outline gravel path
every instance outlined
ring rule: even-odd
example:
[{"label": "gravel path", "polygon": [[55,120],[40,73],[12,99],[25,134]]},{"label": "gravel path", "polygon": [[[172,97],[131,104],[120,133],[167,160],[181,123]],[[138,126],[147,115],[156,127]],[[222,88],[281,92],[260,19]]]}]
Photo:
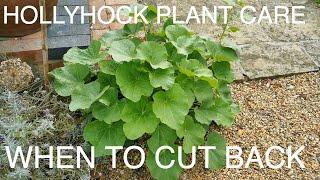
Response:
[{"label": "gravel path", "polygon": [[[248,82],[236,83],[232,85],[233,96],[240,106],[241,111],[237,118],[236,124],[230,129],[217,129],[217,127],[212,127],[222,133],[227,140],[229,145],[236,145],[241,147],[244,151],[244,160],[247,157],[252,146],[257,146],[262,157],[268,147],[276,145],[286,147],[292,145],[294,150],[298,147],[303,145],[307,147],[300,156],[306,167],[304,170],[299,169],[294,162],[292,170],[285,168],[274,170],[267,168],[261,169],[257,166],[253,165],[248,169],[225,169],[217,171],[213,171],[204,169],[203,160],[203,154],[198,154],[198,163],[193,169],[185,171],[182,175],[181,179],[203,180],[214,179],[312,179],[320,179],[320,123],[320,72],[316,72],[285,77],[274,79],[257,80]],[[121,168],[112,171],[110,166],[108,178],[115,179],[151,179],[145,167],[136,171],[132,171],[124,167],[122,160],[118,159],[118,163]],[[271,154],[271,158],[277,162],[277,158],[283,156],[277,156],[277,154]]]}]

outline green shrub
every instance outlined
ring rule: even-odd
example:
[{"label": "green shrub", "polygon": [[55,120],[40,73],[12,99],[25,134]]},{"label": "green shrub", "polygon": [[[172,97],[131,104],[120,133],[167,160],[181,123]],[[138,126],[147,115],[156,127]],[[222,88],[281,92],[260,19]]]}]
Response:
[{"label": "green shrub", "polygon": [[[158,179],[169,178],[177,178],[182,169],[176,166],[168,170],[163,170],[155,167],[153,155],[158,147],[165,145],[176,147],[177,139],[182,140],[184,153],[189,155],[192,146],[209,145],[215,145],[223,151],[217,151],[209,156],[219,158],[210,164],[213,169],[224,167],[224,150],[225,142],[217,133],[211,134],[205,143],[205,136],[210,124],[213,122],[221,126],[229,127],[233,124],[235,115],[238,107],[233,103],[228,85],[233,81],[233,75],[230,64],[239,58],[234,50],[214,42],[210,39],[198,36],[187,28],[180,25],[173,25],[171,19],[167,19],[162,27],[155,27],[151,24],[144,24],[140,22],[136,24],[127,24],[120,30],[111,31],[106,34],[98,41],[93,41],[87,49],[71,48],[64,57],[65,67],[54,70],[51,74],[54,78],[54,85],[56,92],[61,96],[72,98],[68,108],[72,111],[80,110],[85,114],[92,116],[94,120],[87,125],[84,131],[84,138],[96,147],[95,156],[111,155],[111,151],[105,150],[104,146],[123,146],[126,140],[135,140],[145,135],[149,138],[147,143],[149,151],[147,159],[147,164],[153,177]],[[151,21],[156,13],[150,6],[146,15]],[[165,161],[171,154],[165,151],[161,158]]]}]

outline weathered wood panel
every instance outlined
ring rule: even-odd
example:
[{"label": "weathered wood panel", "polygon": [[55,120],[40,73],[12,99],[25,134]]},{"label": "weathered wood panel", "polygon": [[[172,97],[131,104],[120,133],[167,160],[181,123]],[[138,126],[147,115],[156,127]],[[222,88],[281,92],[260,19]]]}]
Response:
[{"label": "weathered wood panel", "polygon": [[3,53],[14,52],[29,51],[40,50],[42,47],[42,42],[40,38],[36,39],[20,39],[18,40],[14,39],[10,39],[5,41],[0,41],[0,52]]}]

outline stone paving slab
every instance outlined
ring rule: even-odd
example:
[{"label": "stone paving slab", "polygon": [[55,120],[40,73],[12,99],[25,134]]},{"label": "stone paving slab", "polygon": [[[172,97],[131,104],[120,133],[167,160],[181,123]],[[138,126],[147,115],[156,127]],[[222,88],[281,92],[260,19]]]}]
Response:
[{"label": "stone paving slab", "polygon": [[240,54],[241,64],[244,70],[245,75],[252,79],[266,77],[276,76],[306,72],[315,71],[319,70],[319,67],[314,63],[313,58],[302,49],[299,43],[286,43],[270,42],[265,43],[253,44],[243,46]]},{"label": "stone paving slab", "polygon": [[239,80],[240,81],[245,80],[245,75],[244,77],[245,72],[241,65],[240,61],[237,61],[231,64],[233,65],[231,66],[233,70],[234,74],[234,76],[235,80]]},{"label": "stone paving slab", "polygon": [[317,41],[312,41],[302,42],[301,44],[302,48],[304,48],[308,54],[313,57],[316,64],[320,67],[320,40],[315,40]]}]

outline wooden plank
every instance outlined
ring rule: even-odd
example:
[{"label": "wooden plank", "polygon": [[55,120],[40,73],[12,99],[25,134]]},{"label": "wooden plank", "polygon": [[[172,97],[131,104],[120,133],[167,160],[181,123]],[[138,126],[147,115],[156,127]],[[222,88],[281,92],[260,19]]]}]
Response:
[{"label": "wooden plank", "polygon": [[50,37],[48,40],[48,47],[51,49],[58,48],[69,47],[73,47],[78,46],[76,47],[84,46],[88,46],[90,43],[90,35],[75,35],[71,36],[66,36],[54,37]]},{"label": "wooden plank", "polygon": [[19,39],[40,39],[42,35],[40,31],[38,32],[37,32],[33,34],[32,34],[22,37],[16,38]]},{"label": "wooden plank", "polygon": [[77,25],[73,24],[75,25],[53,25],[48,28],[48,37],[64,36],[75,35],[89,35],[90,33],[90,26],[89,24]]},{"label": "wooden plank", "polygon": [[12,56],[10,57],[15,57],[19,58],[24,61],[30,64],[35,64],[37,65],[42,64],[42,54],[41,50],[37,50],[35,51],[28,51],[16,52],[12,52],[6,53],[9,57]]},{"label": "wooden plank", "polygon": [[[57,20],[59,21],[63,21],[67,24],[70,24],[70,17],[68,16],[57,16]],[[73,24],[81,24],[81,16],[79,15],[75,15],[73,20],[74,20]],[[84,20],[85,24],[89,24],[89,17],[84,17]]]},{"label": "wooden plank", "polygon": [[[44,81],[44,85],[47,87],[49,84],[48,74],[49,70],[48,59],[48,47],[47,43],[48,33],[48,28],[46,24],[41,24],[42,42],[42,69]],[[40,8],[41,6],[46,7],[46,0],[39,0],[39,4]],[[47,18],[46,13],[46,8],[44,8],[43,18],[45,19]]]},{"label": "wooden plank", "polygon": [[63,65],[63,60],[50,60],[49,63],[49,70],[51,71],[55,69],[63,66],[64,64]]},{"label": "wooden plank", "polygon": [[39,50],[42,48],[41,39],[9,39],[11,40],[4,41],[0,41],[0,52],[2,53],[13,52],[30,51]]},{"label": "wooden plank", "polygon": [[75,5],[73,6],[78,5],[88,5],[88,1],[86,0],[59,0],[58,2],[58,6],[66,6]]},{"label": "wooden plank", "polygon": [[[57,15],[60,16],[68,16],[68,14],[64,7],[57,7]],[[68,6],[68,8],[70,11],[71,12],[75,11],[73,10],[78,6]],[[81,11],[80,7],[79,7],[75,14],[78,15],[82,14],[81,13]],[[88,10],[88,6],[84,6],[84,12],[86,12],[87,14]]]}]

